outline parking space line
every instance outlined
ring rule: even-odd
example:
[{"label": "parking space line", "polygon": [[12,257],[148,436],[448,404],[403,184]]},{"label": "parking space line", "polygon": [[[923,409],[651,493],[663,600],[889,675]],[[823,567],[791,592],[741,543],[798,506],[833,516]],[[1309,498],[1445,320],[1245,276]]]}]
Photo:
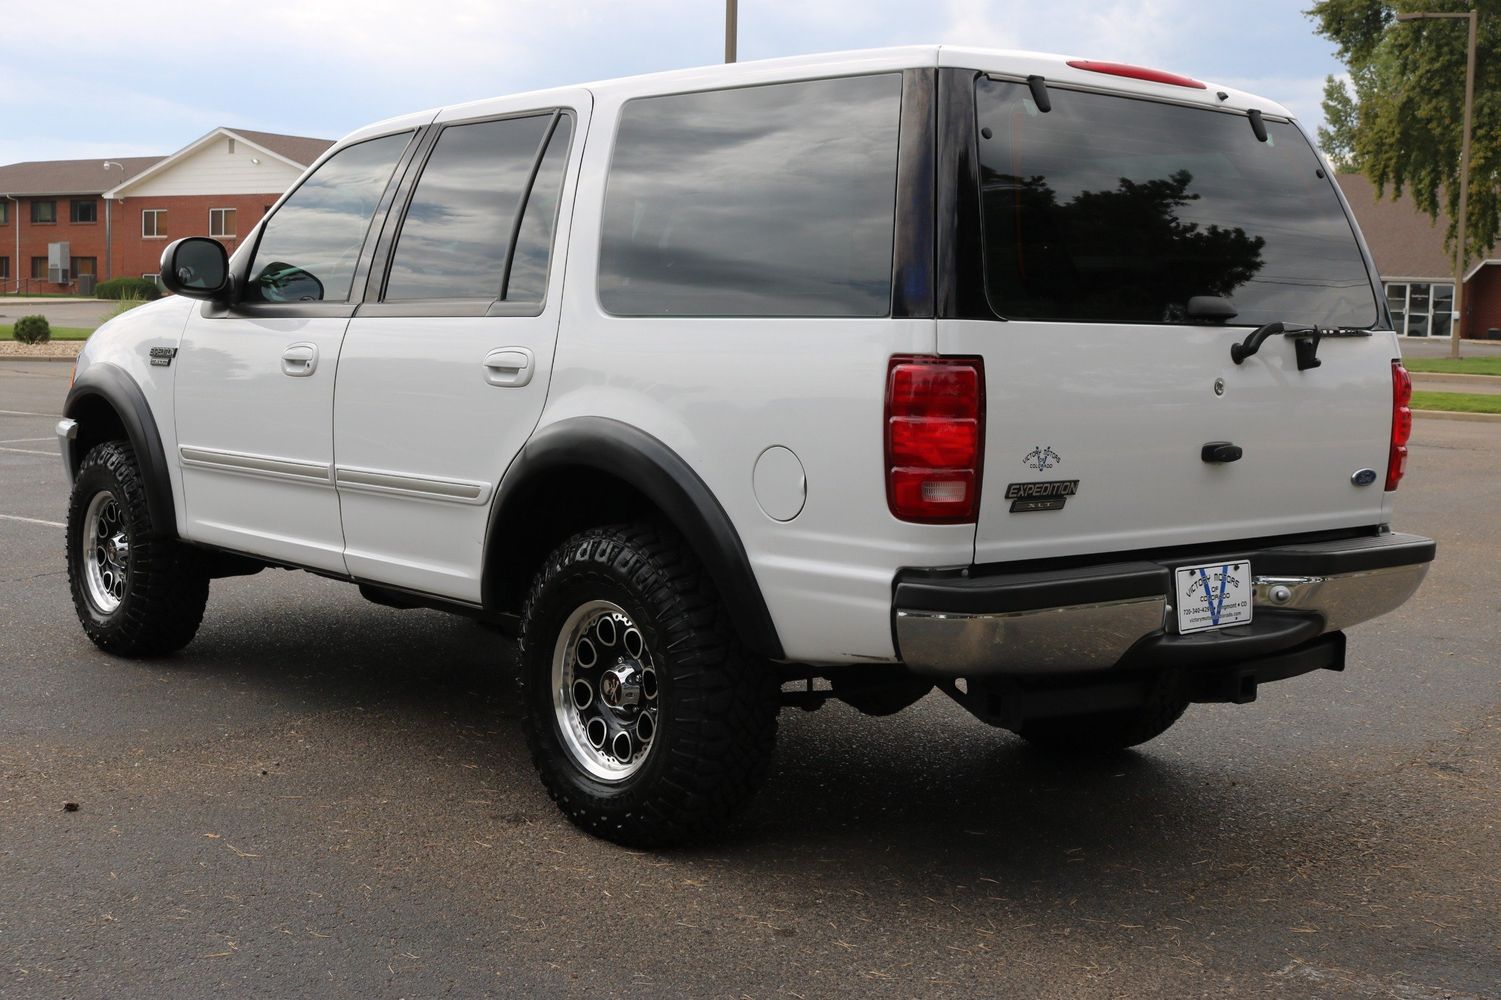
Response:
[{"label": "parking space line", "polygon": [[13,515],[0,514],[0,520],[9,520],[59,528],[65,528],[67,524],[52,521]]},{"label": "parking space line", "polygon": [[43,442],[53,440],[53,438],[47,437],[37,437],[39,438],[21,439],[12,439],[0,441],[0,445],[23,443]]},{"label": "parking space line", "polygon": [[51,451],[46,451],[27,449],[0,447],[0,452],[16,453],[49,456],[54,456],[58,453]]},{"label": "parking space line", "polygon": [[43,413],[28,411],[22,411],[0,410],[0,415],[11,416],[44,417],[56,419],[61,419],[60,415]]}]

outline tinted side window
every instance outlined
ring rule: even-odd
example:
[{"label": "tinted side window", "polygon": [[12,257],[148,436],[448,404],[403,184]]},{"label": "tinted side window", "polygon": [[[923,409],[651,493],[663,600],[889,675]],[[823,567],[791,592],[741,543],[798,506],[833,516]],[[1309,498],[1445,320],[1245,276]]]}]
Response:
[{"label": "tinted side window", "polygon": [[446,127],[441,134],[416,187],[396,245],[384,295],[386,301],[430,299],[476,299],[490,302],[500,297],[505,258],[518,212],[524,211],[523,232],[532,240],[527,287],[521,288],[513,275],[511,299],[522,291],[539,301],[545,284],[547,258],[569,132],[568,118],[559,119],[530,202],[525,204],[531,170],[554,115],[546,114]]},{"label": "tinted side window", "polygon": [[510,301],[541,302],[545,295],[549,263],[568,153],[572,120],[565,116],[558,123],[523,209],[524,214],[514,250],[507,286],[502,297]]},{"label": "tinted side window", "polygon": [[1187,321],[1187,303],[1194,296],[1221,296],[1238,314],[1229,322],[1252,326],[1270,322],[1365,327],[1377,318],[1375,294],[1352,228],[1314,151],[1293,124],[1267,120],[1268,142],[1258,142],[1246,116],[1054,87],[1051,112],[1038,113],[1025,84],[981,78],[976,84],[986,281],[990,304],[1001,317],[1131,323],[1177,323]]},{"label": "tinted side window", "polygon": [[889,313],[901,76],[894,74],[784,84],[635,100],[624,106],[607,183],[599,271],[599,296],[604,309],[619,315],[750,316],[881,316]]},{"label": "tinted side window", "polygon": [[308,177],[266,223],[250,270],[251,278],[244,297],[249,302],[347,301],[357,261],[375,210],[396,164],[412,136],[408,132],[357,143],[338,152]]}]

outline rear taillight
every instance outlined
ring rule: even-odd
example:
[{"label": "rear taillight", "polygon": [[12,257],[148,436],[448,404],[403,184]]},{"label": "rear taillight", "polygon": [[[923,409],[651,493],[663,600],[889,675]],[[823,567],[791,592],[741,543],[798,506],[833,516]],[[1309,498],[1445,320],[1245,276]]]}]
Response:
[{"label": "rear taillight", "polygon": [[1410,405],[1412,394],[1412,382],[1409,374],[1398,359],[1392,362],[1392,413],[1389,458],[1385,486],[1386,491],[1396,490],[1404,474],[1408,455],[1407,443],[1410,439],[1413,417]]},{"label": "rear taillight", "polygon": [[894,516],[905,521],[934,524],[974,522],[978,516],[984,429],[984,376],[981,358],[894,356],[889,363],[886,390],[885,448],[889,508]]}]

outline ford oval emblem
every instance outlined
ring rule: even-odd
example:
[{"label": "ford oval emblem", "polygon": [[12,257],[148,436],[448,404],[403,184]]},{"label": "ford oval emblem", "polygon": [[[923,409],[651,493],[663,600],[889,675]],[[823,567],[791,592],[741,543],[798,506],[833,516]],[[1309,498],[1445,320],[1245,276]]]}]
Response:
[{"label": "ford oval emblem", "polygon": [[1365,468],[1357,471],[1352,475],[1351,480],[1354,485],[1361,487],[1367,486],[1375,482],[1378,474],[1373,469]]}]

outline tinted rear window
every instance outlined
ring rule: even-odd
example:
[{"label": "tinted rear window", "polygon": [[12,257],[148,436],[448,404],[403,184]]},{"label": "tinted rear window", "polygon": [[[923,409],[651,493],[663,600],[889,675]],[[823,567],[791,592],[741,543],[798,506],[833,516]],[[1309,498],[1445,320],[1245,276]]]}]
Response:
[{"label": "tinted rear window", "polygon": [[599,269],[599,296],[604,309],[619,315],[752,316],[883,316],[889,312],[901,76],[897,74],[794,83],[634,100],[624,107],[608,178]]},{"label": "tinted rear window", "polygon": [[1221,296],[1236,310],[1235,326],[1271,322],[1367,327],[1378,318],[1373,288],[1349,222],[1312,148],[1293,124],[1266,121],[1269,142],[1258,142],[1245,115],[1051,88],[1052,111],[1039,114],[1025,84],[979,79],[977,93],[986,283],[992,309],[1006,318],[1137,323],[1182,323],[1190,296]]}]

